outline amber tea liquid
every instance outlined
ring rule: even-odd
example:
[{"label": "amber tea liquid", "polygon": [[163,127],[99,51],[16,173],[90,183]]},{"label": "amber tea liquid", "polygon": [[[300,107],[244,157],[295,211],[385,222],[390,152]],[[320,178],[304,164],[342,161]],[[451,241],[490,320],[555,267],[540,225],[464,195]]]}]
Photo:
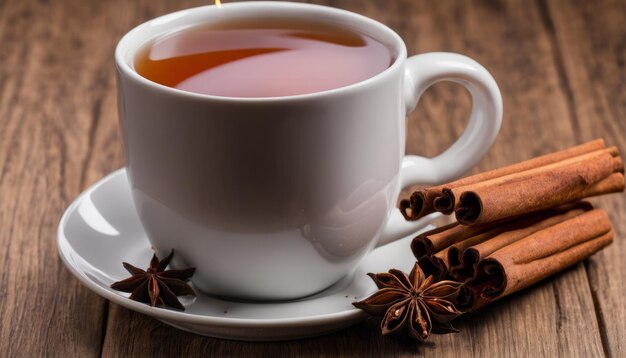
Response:
[{"label": "amber tea liquid", "polygon": [[370,78],[385,70],[393,63],[394,59],[389,49],[383,44],[368,36],[340,26],[314,22],[291,21],[276,19],[198,26],[183,30],[158,38],[144,46],[137,55],[134,65],[137,72],[144,77],[159,84],[187,91],[211,95],[231,97],[279,97],[312,93],[344,87]]}]

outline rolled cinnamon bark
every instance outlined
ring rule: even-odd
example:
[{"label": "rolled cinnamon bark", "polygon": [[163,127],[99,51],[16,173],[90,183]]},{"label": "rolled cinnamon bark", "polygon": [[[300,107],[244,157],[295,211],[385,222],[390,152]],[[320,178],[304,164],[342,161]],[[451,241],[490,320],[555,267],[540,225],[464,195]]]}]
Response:
[{"label": "rolled cinnamon bark", "polygon": [[[478,244],[482,242],[489,241],[508,231],[513,230],[524,224],[521,224],[514,220],[510,222],[504,222],[498,225],[494,228],[487,231],[458,242],[432,255],[442,260],[442,261],[446,266],[451,268],[456,262],[454,253],[464,251],[464,249]],[[528,222],[530,220],[524,220],[524,222]]]},{"label": "rolled cinnamon bark", "polygon": [[487,257],[496,251],[539,231],[575,217],[593,209],[592,205],[587,202],[579,202],[579,203],[545,211],[526,218],[518,219],[506,225],[508,229],[497,235],[486,240],[479,235],[451,246],[435,255],[444,255],[448,256],[445,261],[448,265],[448,275],[457,281],[464,282],[474,277],[477,265],[482,259]]},{"label": "rolled cinnamon bark", "polygon": [[416,220],[429,214],[435,212],[433,204],[435,198],[441,195],[441,190],[434,188],[428,188],[426,189],[421,189],[413,192],[409,198],[400,201],[399,207],[406,220]]},{"label": "rolled cinnamon bark", "polygon": [[472,277],[476,263],[483,257],[508,243],[526,236],[531,233],[594,208],[585,201],[540,212],[530,217],[518,218],[502,222],[493,223],[479,227],[462,226],[457,223],[450,224],[419,235],[413,239],[411,246],[412,252],[418,260],[420,266],[427,276],[434,275],[436,279],[444,279],[451,278],[462,282]]},{"label": "rolled cinnamon bark", "polygon": [[624,174],[620,173],[614,173],[609,176],[601,181],[596,183],[589,188],[585,194],[585,197],[590,197],[595,196],[602,195],[606,193],[610,193],[621,192],[625,190],[625,181]]},{"label": "rolled cinnamon bark", "polygon": [[[432,275],[435,276],[435,280],[447,279],[451,278],[447,253],[450,248],[463,244],[470,241],[477,241],[481,242],[495,237],[507,229],[509,225],[503,224],[490,228],[481,228],[477,230],[471,230],[477,228],[459,225],[448,232],[444,232],[428,237],[416,237],[412,244],[413,251],[415,255],[424,253],[418,260],[418,264],[426,276]],[[433,242],[433,239],[439,251],[434,250],[434,245],[429,246],[428,242]],[[421,251],[421,247],[428,247],[428,249]],[[444,245],[452,245],[446,247]],[[418,247],[414,250],[413,247]]]},{"label": "rolled cinnamon bark", "polygon": [[488,226],[477,227],[479,226],[469,227],[460,225],[456,222],[416,236],[412,241],[411,245],[411,249],[418,262],[420,267],[426,276],[434,276],[435,280],[448,279],[448,264],[443,260],[447,257],[435,256],[435,254],[453,245],[466,240],[477,235],[482,236],[488,235],[493,236],[506,229],[496,224],[491,230]]},{"label": "rolled cinnamon bark", "polygon": [[534,177],[539,174],[543,174],[564,167],[577,163],[581,165],[591,160],[612,160],[613,172],[623,172],[624,167],[622,160],[619,156],[619,151],[617,147],[611,147],[594,151],[553,163],[523,171],[506,175],[476,183],[460,186],[453,187],[445,186],[442,190],[441,196],[434,199],[433,206],[435,210],[448,215],[457,210],[460,205],[460,197],[464,192],[471,191],[486,187],[500,185],[507,182],[524,178]]},{"label": "rolled cinnamon bark", "polygon": [[435,256],[429,255],[431,256],[424,256],[417,260],[418,265],[426,277],[433,276],[434,280],[437,281],[445,280],[449,279],[448,269],[446,265],[442,260]]},{"label": "rolled cinnamon bark", "polygon": [[527,287],[574,264],[583,260],[611,243],[613,237],[613,233],[609,219],[605,211],[599,209],[595,209],[536,232],[520,240],[503,247],[479,262],[475,276],[465,284],[468,296],[465,304],[472,312],[496,300]]},{"label": "rolled cinnamon bark", "polygon": [[485,231],[485,227],[465,227],[456,222],[451,224],[443,226],[416,236],[412,241],[411,245],[411,249],[417,260],[425,256],[431,256],[440,251],[452,245]]},{"label": "rolled cinnamon bark", "polygon": [[523,175],[519,178],[513,178],[500,183],[489,185],[478,184],[474,190],[464,192],[460,198],[460,204],[455,212],[457,220],[463,225],[481,225],[485,223],[525,214],[573,202],[585,198],[591,194],[600,195],[619,190],[622,185],[600,185],[601,191],[593,185],[612,175],[615,169],[615,164],[612,156],[606,152],[600,155],[591,157],[562,167],[557,165],[553,170],[543,171],[538,171],[532,175]]},{"label": "rolled cinnamon bark", "polygon": [[[443,188],[455,188],[473,184],[503,176],[521,172],[540,167],[561,161],[605,148],[605,142],[601,139],[597,139],[592,141],[557,152],[544,155],[512,165],[459,179],[459,180],[446,184],[416,191],[411,195],[409,199],[405,199],[400,202],[399,207],[404,217],[408,220],[416,220],[435,211],[435,199],[441,196]],[[450,214],[454,211],[454,203],[451,208],[442,212]]]}]

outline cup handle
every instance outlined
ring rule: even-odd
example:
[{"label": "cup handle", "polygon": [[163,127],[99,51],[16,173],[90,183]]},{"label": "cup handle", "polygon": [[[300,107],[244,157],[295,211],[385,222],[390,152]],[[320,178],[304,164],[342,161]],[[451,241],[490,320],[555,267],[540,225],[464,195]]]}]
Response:
[{"label": "cup handle", "polygon": [[[427,88],[440,81],[451,81],[463,85],[472,96],[472,109],[469,123],[461,136],[444,152],[433,158],[410,155],[404,157],[400,174],[401,188],[417,184],[436,185],[456,179],[465,173],[482,159],[491,146],[501,126],[502,114],[502,98],[496,82],[486,69],[474,60],[460,54],[436,52],[414,56],[407,59],[405,75],[405,100],[407,114],[415,109],[420,98]],[[405,220],[399,210],[393,210],[378,242],[378,247],[409,235],[424,227],[437,217],[438,213],[431,214],[419,220],[410,222]]]}]

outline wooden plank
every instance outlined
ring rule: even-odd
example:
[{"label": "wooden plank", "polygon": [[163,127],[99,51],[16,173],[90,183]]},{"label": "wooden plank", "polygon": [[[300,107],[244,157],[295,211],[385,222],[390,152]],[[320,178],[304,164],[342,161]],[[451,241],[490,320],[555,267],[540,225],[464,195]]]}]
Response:
[{"label": "wooden plank", "polygon": [[87,140],[95,109],[107,88],[101,88],[102,69],[111,66],[106,54],[112,49],[113,39],[109,37],[106,24],[113,21],[111,13],[86,2],[40,2],[7,0],[0,4],[0,160],[0,241],[3,248],[0,281],[0,352],[7,356],[43,356],[50,353],[61,356],[96,356],[100,354],[104,300],[82,287],[61,264],[56,251],[56,229],[61,213],[82,188],[81,173],[86,153],[90,145]]},{"label": "wooden plank", "polygon": [[[580,140],[603,136],[609,144],[619,146],[623,154],[626,149],[626,2],[604,0],[595,2],[551,1],[543,4],[545,11],[552,20],[550,24],[553,41],[559,49],[563,72],[561,81],[572,116],[572,125],[576,127]],[[608,210],[615,229],[615,239],[613,245],[592,258],[587,265],[592,291],[600,321],[600,328],[606,351],[609,356],[621,357],[626,355],[626,342],[623,337],[626,330],[626,306],[623,299],[626,288],[626,264],[623,259],[626,254],[626,220],[626,195],[620,194],[604,197],[597,200],[598,205]]]},{"label": "wooden plank", "polygon": [[56,252],[56,228],[62,211],[82,189],[113,169],[122,165],[117,127],[114,84],[113,49],[118,38],[131,27],[141,22],[140,16],[154,17],[150,11],[140,15],[114,11],[107,3],[82,2],[77,0],[53,3],[14,1],[0,3],[0,131],[0,227],[0,241],[5,248],[0,285],[0,352],[9,356],[42,356],[50,353],[61,356],[98,356],[101,352],[106,302],[77,283],[69,272],[63,268]]}]

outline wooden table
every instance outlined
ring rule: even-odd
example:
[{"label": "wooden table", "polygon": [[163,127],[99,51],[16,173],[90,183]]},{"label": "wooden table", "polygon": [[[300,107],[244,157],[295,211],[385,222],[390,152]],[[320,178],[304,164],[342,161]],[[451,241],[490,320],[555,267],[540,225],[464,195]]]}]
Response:
[{"label": "wooden table", "polygon": [[[209,356],[413,356],[500,357],[504,356],[621,357],[626,356],[626,241],[626,203],[624,195],[614,195],[593,201],[609,212],[617,234],[613,245],[581,264],[478,313],[459,319],[460,334],[434,337],[427,345],[410,344],[379,336],[377,322],[371,320],[330,336],[283,343],[243,343],[202,337],[186,333],[110,303],[80,285],[63,266],[56,251],[56,228],[63,210],[86,187],[123,164],[117,120],[113,49],[122,34],[145,20],[177,9],[206,4],[209,0],[57,1],[0,0],[0,247],[4,248],[0,261],[0,356]],[[312,2],[344,8],[367,15],[393,27],[406,41],[410,54],[432,51],[453,51],[470,55],[490,70],[500,85],[505,105],[504,124],[495,144],[476,170],[489,169],[600,137],[626,151],[626,1],[530,1],[320,0]],[[460,134],[469,111],[469,97],[458,85],[438,84],[428,91],[409,122],[408,153],[436,155]]]}]

